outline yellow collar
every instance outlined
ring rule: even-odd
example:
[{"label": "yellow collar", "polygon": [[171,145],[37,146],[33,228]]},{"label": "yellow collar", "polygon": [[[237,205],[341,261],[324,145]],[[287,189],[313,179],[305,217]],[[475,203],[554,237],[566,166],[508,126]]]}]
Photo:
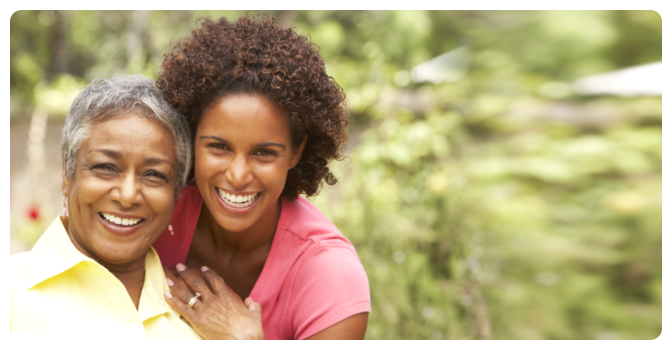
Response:
[{"label": "yellow collar", "polygon": [[[32,249],[28,270],[28,289],[33,288],[45,280],[58,275],[75,267],[79,270],[111,274],[107,269],[82,253],[74,246],[66,230],[68,217],[59,217],[53,221]],[[139,316],[143,320],[160,315],[172,310],[165,300],[163,294],[169,290],[159,257],[154,248],[150,246],[145,262],[145,278],[139,304]]]},{"label": "yellow collar", "polygon": [[51,224],[37,242],[32,249],[28,271],[29,288],[33,288],[36,285],[52,277],[62,273],[81,263],[87,265],[91,263],[98,265],[95,261],[82,254],[73,244],[70,239],[65,228],[67,225],[68,218],[58,217]]}]

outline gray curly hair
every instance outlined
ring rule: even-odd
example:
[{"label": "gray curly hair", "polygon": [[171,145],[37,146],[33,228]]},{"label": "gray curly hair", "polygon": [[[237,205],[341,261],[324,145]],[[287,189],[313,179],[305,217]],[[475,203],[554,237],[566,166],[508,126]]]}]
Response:
[{"label": "gray curly hair", "polygon": [[178,162],[175,198],[178,199],[187,179],[191,164],[191,142],[188,125],[185,118],[174,108],[164,100],[154,81],[143,76],[135,75],[133,76],[119,76],[111,78],[94,80],[77,95],[67,115],[62,134],[61,151],[65,176],[70,180],[74,174],[77,154],[84,141],[88,136],[91,124],[95,122],[100,122],[116,116],[137,112],[151,119],[159,120],[171,133],[175,142],[176,153]]}]

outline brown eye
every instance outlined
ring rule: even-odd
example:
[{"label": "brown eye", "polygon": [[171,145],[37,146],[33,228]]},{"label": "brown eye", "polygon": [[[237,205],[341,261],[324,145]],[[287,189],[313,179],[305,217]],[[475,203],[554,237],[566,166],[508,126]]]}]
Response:
[{"label": "brown eye", "polygon": [[147,176],[154,177],[168,181],[167,176],[157,171],[156,171],[153,170],[148,172],[144,175]]},{"label": "brown eye", "polygon": [[274,156],[278,154],[274,151],[266,149],[262,149],[260,150],[255,151],[254,155],[258,155],[264,157]]},{"label": "brown eye", "polygon": [[230,150],[230,149],[226,144],[220,143],[211,143],[206,146],[209,148],[214,148],[220,150]]},{"label": "brown eye", "polygon": [[102,163],[104,164],[99,164],[92,167],[92,169],[107,171],[116,171],[116,170],[113,165],[106,163]]}]

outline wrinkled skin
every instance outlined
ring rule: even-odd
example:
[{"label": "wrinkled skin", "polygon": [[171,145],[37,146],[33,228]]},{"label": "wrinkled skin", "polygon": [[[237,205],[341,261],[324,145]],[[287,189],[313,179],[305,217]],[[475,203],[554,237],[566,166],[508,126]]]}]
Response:
[{"label": "wrinkled skin", "polygon": [[[206,267],[201,269],[187,268],[183,264],[178,264],[177,276],[173,271],[163,267],[171,289],[171,293],[167,293],[166,299],[170,306],[185,318],[200,335],[206,339],[249,339],[256,340],[265,338],[262,326],[261,306],[248,297],[244,301],[226,285],[223,279],[214,272]],[[193,291],[200,293],[201,297],[194,303],[193,308],[187,304],[194,295]]]}]

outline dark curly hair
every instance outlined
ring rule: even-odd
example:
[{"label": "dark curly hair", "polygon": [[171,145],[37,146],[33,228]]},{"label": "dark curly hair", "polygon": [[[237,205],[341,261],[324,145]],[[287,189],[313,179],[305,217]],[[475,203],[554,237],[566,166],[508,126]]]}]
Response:
[{"label": "dark curly hair", "polygon": [[282,197],[292,200],[302,193],[311,197],[320,191],[323,178],[330,186],[338,182],[327,166],[329,159],[342,160],[347,137],[346,128],[348,123],[344,92],[334,79],[326,74],[323,60],[319,55],[319,50],[306,36],[297,34],[292,28],[283,28],[272,16],[254,20],[246,15],[231,23],[225,17],[215,21],[207,17],[201,17],[197,20],[202,26],[192,30],[191,35],[171,45],[171,50],[165,54],[157,82],[166,99],[187,116],[193,136],[204,110],[215,100],[223,96],[244,93],[266,97],[286,111],[288,116],[292,147],[298,148],[307,132],[307,140],[301,159],[295,167],[289,170]]}]

